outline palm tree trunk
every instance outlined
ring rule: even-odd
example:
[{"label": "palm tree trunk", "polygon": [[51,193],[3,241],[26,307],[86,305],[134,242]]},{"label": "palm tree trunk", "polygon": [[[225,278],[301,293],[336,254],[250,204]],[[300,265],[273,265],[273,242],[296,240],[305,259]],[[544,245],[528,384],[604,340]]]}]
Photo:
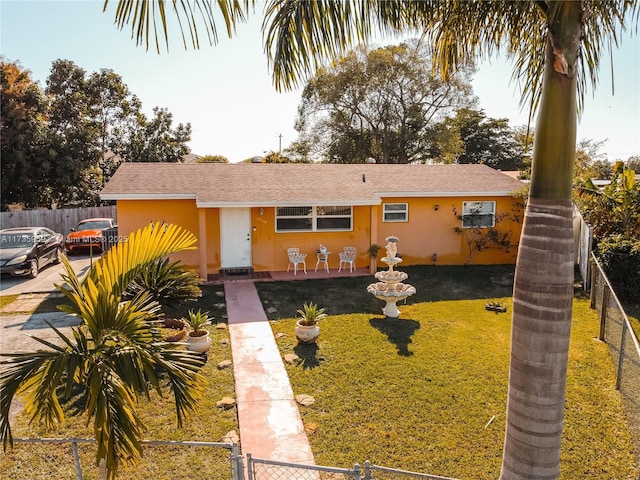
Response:
[{"label": "palm tree trunk", "polygon": [[543,480],[557,479],[560,471],[560,446],[562,435],[567,367],[572,308],[574,259],[573,242],[571,192],[577,121],[576,104],[577,86],[575,68],[581,33],[581,2],[558,2],[548,8],[549,29],[542,96],[536,127],[529,201],[526,209],[515,274],[507,421],[500,480]]}]

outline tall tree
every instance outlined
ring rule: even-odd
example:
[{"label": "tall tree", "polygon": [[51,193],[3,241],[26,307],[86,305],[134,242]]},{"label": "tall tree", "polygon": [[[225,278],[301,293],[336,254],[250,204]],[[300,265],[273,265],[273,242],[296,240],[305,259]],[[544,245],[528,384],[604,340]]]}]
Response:
[{"label": "tall tree", "polygon": [[425,155],[432,140],[430,127],[458,108],[473,105],[474,99],[469,79],[470,69],[455,75],[445,82],[431,72],[431,60],[423,44],[414,41],[396,46],[389,46],[372,50],[363,46],[350,52],[333,66],[318,70],[304,88],[296,126],[303,140],[307,135],[314,142],[321,139],[322,157],[327,161],[337,163],[364,163],[366,158],[373,157],[380,163],[406,163],[426,160]]},{"label": "tall tree", "polygon": [[44,144],[46,136],[46,100],[40,88],[31,78],[30,72],[22,68],[19,63],[7,61],[4,57],[0,57],[0,103],[2,107],[2,114],[0,118],[0,155],[2,160],[0,164],[1,207],[4,211],[9,203],[22,203],[29,207],[37,206],[42,203],[41,193],[44,188],[42,170],[47,168]]},{"label": "tall tree", "polygon": [[126,142],[121,147],[119,151],[125,161],[136,162],[167,162],[172,163],[181,162],[183,158],[190,150],[186,143],[190,140],[191,130],[191,124],[177,124],[176,129],[172,128],[173,118],[171,113],[165,108],[153,107],[153,117],[149,120],[143,114],[139,114],[137,124]]},{"label": "tall tree", "polygon": [[92,122],[90,117],[91,103],[85,70],[69,60],[55,60],[52,65],[45,92],[50,102],[48,114],[49,124],[49,168],[45,174],[51,195],[51,202],[61,205],[69,202],[89,204],[94,203],[95,185],[92,189],[92,170],[96,168],[101,157],[98,126]]},{"label": "tall tree", "polygon": [[[336,57],[358,42],[369,39],[376,28],[386,31],[422,30],[433,47],[434,66],[446,77],[473,58],[503,51],[515,60],[515,75],[525,86],[523,98],[537,113],[529,195],[516,266],[507,417],[501,479],[550,479],[559,477],[564,404],[573,294],[572,187],[577,118],[588,79],[595,87],[603,47],[618,45],[618,35],[630,22],[637,25],[640,11],[635,0],[593,1],[552,0],[494,1],[425,0],[421,1],[377,0],[335,2],[331,0],[271,0],[266,6],[263,26],[276,89],[291,88],[325,62]],[[152,32],[161,32],[167,37],[165,3],[140,3],[122,1],[116,15],[119,26],[131,23],[140,43]],[[201,15],[203,4],[209,12],[212,4],[201,0],[184,1],[191,8],[175,9],[178,16],[186,16],[191,34],[199,20],[204,21],[206,31],[216,30],[214,16]],[[219,3],[228,34],[256,2],[227,0]],[[192,45],[198,46],[198,38],[192,35]],[[162,19],[162,26],[155,24],[155,18]]]},{"label": "tall tree", "polygon": [[[89,100],[89,117],[91,122],[99,135],[98,144],[102,154],[98,161],[99,186],[100,190],[115,172],[121,161],[119,154],[124,148],[123,143],[137,127],[142,102],[129,89],[120,76],[110,69],[102,69],[98,72],[91,73],[87,81],[87,96]],[[94,195],[99,195],[99,189]]]},{"label": "tall tree", "polygon": [[[438,133],[445,136],[445,142],[439,142],[434,161],[438,161],[442,155],[446,160],[450,158],[454,159],[453,163],[465,164],[470,163],[482,163],[499,170],[521,170],[524,166],[524,148],[518,140],[516,134],[509,126],[507,119],[487,118],[483,111],[466,108],[458,109],[454,117],[449,117],[443,121]],[[451,135],[457,135],[460,144],[454,144],[454,152],[445,151],[451,141],[447,142]]]}]

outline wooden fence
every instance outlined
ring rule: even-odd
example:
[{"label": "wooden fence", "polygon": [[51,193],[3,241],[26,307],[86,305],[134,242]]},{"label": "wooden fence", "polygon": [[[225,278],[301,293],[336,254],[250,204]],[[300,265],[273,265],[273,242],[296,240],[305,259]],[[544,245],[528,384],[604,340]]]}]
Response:
[{"label": "wooden fence", "polygon": [[102,206],[98,207],[93,207],[47,210],[48,209],[36,210],[29,210],[9,212],[0,212],[0,227],[3,229],[16,227],[39,226],[43,226],[65,235],[80,221],[88,218],[103,217],[113,218],[117,220],[115,206]]}]

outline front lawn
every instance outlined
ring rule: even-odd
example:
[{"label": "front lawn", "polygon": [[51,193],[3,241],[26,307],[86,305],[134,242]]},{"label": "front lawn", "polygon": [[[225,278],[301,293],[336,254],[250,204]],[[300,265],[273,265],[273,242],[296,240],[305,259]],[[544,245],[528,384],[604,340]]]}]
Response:
[{"label": "front lawn", "polygon": [[[366,293],[366,285],[374,279],[360,279],[360,290],[341,288],[342,283],[331,280],[256,284],[262,299],[271,313],[273,331],[287,334],[277,341],[282,353],[298,353],[300,364],[287,367],[295,394],[309,394],[317,399],[314,405],[300,408],[317,464],[344,467],[369,460],[378,465],[468,480],[496,479],[499,474],[504,434],[508,375],[511,301],[509,296],[493,297],[489,295],[512,288],[502,283],[507,271],[480,279],[475,268],[469,268],[469,282],[455,283],[452,276],[464,281],[465,269],[450,269],[440,285],[436,282],[424,287],[422,272],[413,272],[405,282],[416,286],[419,303],[409,299],[408,305],[399,305],[400,319],[385,319],[381,314],[382,303]],[[561,479],[635,480],[638,476],[634,451],[619,393],[615,389],[615,370],[606,345],[597,340],[599,321],[587,298],[576,298],[570,351]],[[308,300],[328,307],[329,317],[321,322],[321,334],[317,347],[298,345],[293,333],[295,310]],[[497,313],[485,310],[487,299],[507,303],[508,313]],[[339,288],[341,300],[325,293]],[[275,293],[287,292],[284,298]]]}]

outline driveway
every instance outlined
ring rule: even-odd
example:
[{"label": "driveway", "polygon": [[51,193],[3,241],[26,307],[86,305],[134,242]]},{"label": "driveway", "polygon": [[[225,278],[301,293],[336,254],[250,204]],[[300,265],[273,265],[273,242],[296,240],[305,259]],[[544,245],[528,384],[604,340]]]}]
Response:
[{"label": "driveway", "polygon": [[[54,284],[63,282],[60,275],[64,270],[63,264],[55,265],[51,264],[43,268],[35,279],[31,279],[27,277],[14,277],[7,275],[2,275],[0,282],[0,295],[9,295],[31,293],[43,293],[56,291]],[[83,275],[88,269],[93,261],[96,261],[98,257],[94,255],[93,259],[88,255],[74,255],[68,257],[75,271],[79,275]]]},{"label": "driveway", "polygon": [[[65,268],[61,265],[50,265],[42,269],[37,278],[3,276],[0,280],[0,295],[20,295],[20,298],[6,307],[0,317],[0,353],[10,353],[18,351],[31,351],[44,346],[30,337],[33,335],[58,344],[60,340],[55,333],[46,323],[50,322],[66,334],[70,333],[70,327],[79,324],[80,320],[62,312],[40,313],[31,315],[15,314],[10,312],[30,310],[49,294],[58,292],[54,284],[62,282],[61,274]],[[73,268],[78,275],[84,275],[96,257],[92,258],[88,255],[69,256]]]}]

